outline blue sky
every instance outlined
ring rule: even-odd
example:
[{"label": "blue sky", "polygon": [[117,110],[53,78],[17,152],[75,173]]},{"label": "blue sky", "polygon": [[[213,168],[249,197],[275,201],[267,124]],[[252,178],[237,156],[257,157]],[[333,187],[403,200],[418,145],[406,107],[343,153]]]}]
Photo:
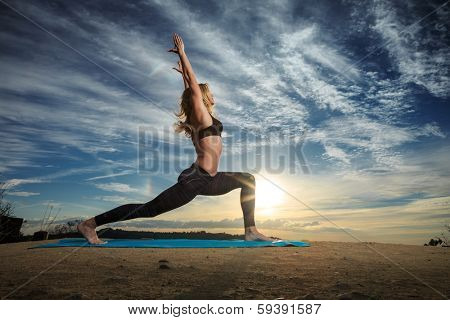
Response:
[{"label": "blue sky", "polygon": [[[61,211],[58,221],[89,217],[128,202],[146,202],[174,183],[181,170],[196,159],[190,140],[173,132],[174,115],[183,87],[180,75],[170,68],[176,66],[177,56],[166,51],[172,47],[171,32],[177,32],[183,37],[188,55],[199,80],[210,84],[216,100],[216,115],[224,124],[224,151],[219,170],[252,171],[257,179],[257,225],[267,233],[293,239],[353,241],[343,229],[365,241],[396,242],[420,244],[443,230],[443,225],[450,222],[449,65],[449,5],[441,1],[214,1],[148,1],[131,2],[90,1],[59,1],[32,3],[21,1],[6,1],[11,7],[1,4],[0,53],[0,113],[1,135],[0,172],[11,187],[7,198],[15,204],[16,215],[26,218],[25,232],[36,231],[48,202]],[[198,197],[186,206],[152,219],[139,219],[115,225],[129,228],[159,230],[206,230],[242,233],[243,223],[238,190],[219,197]],[[265,165],[259,167],[243,166],[243,156],[254,160],[260,152],[257,147],[268,148],[273,156],[281,156],[304,135],[302,151],[311,173],[301,170],[299,161],[289,163],[276,173]],[[138,131],[143,125],[151,135],[150,142],[145,144],[149,163],[158,163],[158,170],[138,170]],[[330,222],[303,206],[298,198],[334,222]],[[266,178],[291,194],[274,187]],[[252,131],[256,140],[245,138]]]}]

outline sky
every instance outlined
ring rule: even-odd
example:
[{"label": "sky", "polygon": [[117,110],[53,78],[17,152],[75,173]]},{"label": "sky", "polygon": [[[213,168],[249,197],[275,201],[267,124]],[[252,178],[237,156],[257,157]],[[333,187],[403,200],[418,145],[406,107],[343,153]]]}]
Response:
[{"label": "sky", "polygon": [[[245,171],[253,173],[256,179],[256,225],[265,234],[296,240],[370,241],[421,245],[444,230],[444,225],[450,223],[450,128],[449,91],[450,77],[449,4],[444,1],[169,1],[42,1],[36,2],[0,0],[0,43],[0,174],[9,187],[6,198],[14,204],[15,215],[26,219],[22,232],[26,234],[39,230],[45,210],[51,207],[55,223],[88,218],[126,203],[145,203],[176,182],[179,173],[196,159],[191,140],[174,132],[175,113],[184,87],[180,75],[174,69],[179,57],[166,51],[173,47],[172,33],[177,32],[183,38],[185,49],[199,81],[210,85],[216,101],[215,114],[224,123],[223,150],[219,171]],[[109,226],[137,230],[172,231],[200,230],[243,234],[243,222],[238,189],[225,195],[214,197],[198,196],[189,204],[151,219],[139,219],[116,223]]]}]

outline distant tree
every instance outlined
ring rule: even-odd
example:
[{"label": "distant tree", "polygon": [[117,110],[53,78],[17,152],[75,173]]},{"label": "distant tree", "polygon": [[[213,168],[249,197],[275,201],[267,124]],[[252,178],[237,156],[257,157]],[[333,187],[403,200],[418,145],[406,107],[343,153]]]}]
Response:
[{"label": "distant tree", "polygon": [[441,232],[440,235],[433,238],[427,243],[429,244],[423,244],[426,246],[441,246],[448,247],[450,244],[449,240],[450,234],[450,224],[444,225],[445,231]]},{"label": "distant tree", "polygon": [[6,195],[9,188],[9,186],[4,181],[0,181],[0,216],[7,217],[12,217],[14,216],[13,205],[9,202],[5,200],[5,195]]},{"label": "distant tree", "polygon": [[20,219],[16,219],[13,222],[14,213],[13,204],[8,201],[6,201],[5,197],[9,190],[10,186],[2,179],[0,182],[0,242],[8,242],[12,239],[16,239],[20,237],[20,226],[17,224]]},{"label": "distant tree", "polygon": [[450,224],[448,224],[444,226],[445,230],[440,234],[440,238],[442,241],[442,246],[447,246],[447,248],[450,244],[449,242],[450,232]]},{"label": "distant tree", "polygon": [[428,242],[428,246],[437,246],[441,244],[442,244],[442,240],[439,238],[435,239],[433,238]]}]

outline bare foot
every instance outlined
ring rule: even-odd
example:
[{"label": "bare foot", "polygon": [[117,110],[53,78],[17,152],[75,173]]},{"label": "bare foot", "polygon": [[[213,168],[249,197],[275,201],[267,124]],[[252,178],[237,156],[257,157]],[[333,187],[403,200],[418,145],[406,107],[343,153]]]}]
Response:
[{"label": "bare foot", "polygon": [[256,230],[251,230],[253,231],[246,231],[245,238],[246,241],[270,241],[272,242],[276,240],[281,240],[281,239],[274,237],[268,237]]},{"label": "bare foot", "polygon": [[90,244],[104,244],[107,243],[99,239],[95,230],[96,224],[95,226],[95,222],[90,219],[85,221],[84,221],[77,225],[77,229],[87,240]]}]

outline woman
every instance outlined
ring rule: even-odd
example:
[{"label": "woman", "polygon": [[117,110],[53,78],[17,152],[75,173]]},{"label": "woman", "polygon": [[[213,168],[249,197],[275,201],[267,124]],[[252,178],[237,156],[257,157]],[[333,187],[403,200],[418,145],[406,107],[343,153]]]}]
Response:
[{"label": "woman", "polygon": [[144,217],[154,217],[165,212],[175,209],[191,201],[198,195],[208,195],[212,196],[225,194],[237,188],[241,188],[240,198],[242,211],[244,216],[245,240],[273,241],[277,239],[263,235],[256,228],[254,219],[255,197],[255,179],[252,174],[240,172],[217,172],[222,149],[221,133],[223,129],[222,123],[212,116],[213,107],[215,103],[214,98],[207,84],[198,84],[195,74],[184,50],[184,45],[180,36],[174,33],[173,38],[175,47],[167,51],[179,54],[178,69],[174,68],[182,74],[185,87],[180,105],[179,119],[186,119],[177,123],[176,132],[184,131],[186,135],[191,137],[197,154],[197,159],[190,167],[181,172],[177,183],[161,193],[154,199],[144,204],[129,204],[123,205],[84,221],[77,226],[79,232],[92,244],[105,244],[98,238],[95,228],[103,224]]}]

